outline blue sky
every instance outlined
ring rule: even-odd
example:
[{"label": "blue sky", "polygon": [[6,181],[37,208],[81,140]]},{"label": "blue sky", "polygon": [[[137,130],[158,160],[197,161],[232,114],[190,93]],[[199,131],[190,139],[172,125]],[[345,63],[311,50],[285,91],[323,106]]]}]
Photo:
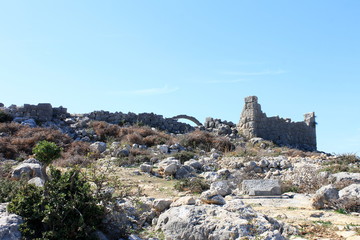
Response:
[{"label": "blue sky", "polygon": [[269,116],[288,117],[295,121],[303,121],[303,113],[315,111],[317,116],[318,149],[332,153],[350,152],[360,154],[360,78],[360,1],[355,0],[333,1],[329,0],[305,1],[197,1],[191,0],[175,1],[149,0],[115,1],[18,1],[0,1],[0,101],[6,105],[15,104],[50,102],[54,106],[64,106],[72,113],[82,113],[98,110],[142,112],[152,112],[169,117],[180,114],[186,114],[194,116],[203,122],[207,116],[238,122],[245,96],[257,95],[264,112]]}]

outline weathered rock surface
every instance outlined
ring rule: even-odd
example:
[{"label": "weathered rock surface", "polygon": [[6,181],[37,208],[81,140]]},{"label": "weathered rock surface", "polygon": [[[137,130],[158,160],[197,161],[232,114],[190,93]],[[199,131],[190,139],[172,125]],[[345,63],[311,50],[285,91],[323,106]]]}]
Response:
[{"label": "weathered rock surface", "polygon": [[145,164],[141,164],[140,167],[139,166],[141,172],[145,172],[149,173],[152,172],[153,166],[149,164],[143,163]]},{"label": "weathered rock surface", "polygon": [[264,196],[281,195],[281,185],[279,180],[267,179],[260,179],[258,180],[244,180],[242,183],[242,190],[244,194],[259,196]]},{"label": "weathered rock surface", "polygon": [[14,168],[11,175],[12,178],[18,180],[22,177],[29,179],[37,177],[44,179],[43,175],[42,174],[42,166],[38,163],[30,163],[24,162]]},{"label": "weathered rock surface", "polygon": [[184,196],[186,197],[181,197],[177,199],[176,199],[171,203],[170,207],[176,207],[184,205],[195,205],[196,201],[195,200],[192,196]]},{"label": "weathered rock surface", "polygon": [[155,210],[159,212],[163,212],[164,210],[168,209],[173,201],[170,199],[157,199],[153,201],[152,206]]},{"label": "weathered rock surface", "polygon": [[90,146],[91,151],[98,153],[101,153],[105,151],[106,149],[106,143],[102,142],[94,142],[96,143],[92,143]]},{"label": "weathered rock surface", "polygon": [[339,198],[357,198],[359,201],[359,206],[360,204],[360,184],[352,184],[342,189],[338,192]]},{"label": "weathered rock surface", "polygon": [[[255,237],[264,234],[262,239],[285,239],[277,229],[280,229],[280,224],[275,220],[254,211],[251,207],[247,206],[240,200],[233,200],[222,206],[214,205],[209,205],[191,206],[187,205],[171,208],[159,216],[156,227],[156,229],[162,229],[166,239],[171,239],[178,240],[182,239],[193,240],[202,240],[206,239],[217,240],[222,240],[239,239],[242,237]],[[276,236],[276,238],[269,237]]]},{"label": "weathered rock surface", "polygon": [[210,185],[210,190],[215,192],[219,195],[223,196],[223,197],[232,193],[232,187],[229,181],[225,180],[221,181],[219,181],[215,182]]},{"label": "weathered rock surface", "polygon": [[349,181],[353,181],[355,183],[360,183],[360,173],[356,173],[342,172],[338,172],[340,173],[331,174],[330,178],[332,178],[336,182]]},{"label": "weathered rock surface", "polygon": [[20,240],[21,238],[21,234],[19,230],[19,225],[23,223],[23,221],[21,217],[15,214],[9,214],[6,210],[7,203],[0,203],[0,239],[3,240]]},{"label": "weathered rock surface", "polygon": [[223,205],[227,202],[225,200],[220,194],[219,195],[217,191],[207,190],[202,193],[200,197],[201,201],[207,204],[210,204]]},{"label": "weathered rock surface", "polygon": [[317,190],[312,199],[313,203],[311,204],[317,209],[321,209],[332,205],[332,202],[338,199],[339,197],[339,192],[332,184],[321,187],[319,190]]}]

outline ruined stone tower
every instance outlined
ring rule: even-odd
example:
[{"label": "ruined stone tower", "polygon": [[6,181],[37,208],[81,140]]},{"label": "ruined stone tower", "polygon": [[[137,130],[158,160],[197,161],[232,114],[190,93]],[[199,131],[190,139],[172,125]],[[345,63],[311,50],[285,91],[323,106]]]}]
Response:
[{"label": "ruined stone tower", "polygon": [[256,96],[250,96],[245,98],[245,103],[238,126],[239,133],[240,133],[249,138],[258,137],[272,141],[277,144],[297,148],[304,150],[313,151],[317,150],[316,141],[316,130],[315,113],[313,112],[304,114],[304,122],[293,122],[288,118],[285,119],[277,117],[267,117],[265,113],[262,112],[261,107]]}]

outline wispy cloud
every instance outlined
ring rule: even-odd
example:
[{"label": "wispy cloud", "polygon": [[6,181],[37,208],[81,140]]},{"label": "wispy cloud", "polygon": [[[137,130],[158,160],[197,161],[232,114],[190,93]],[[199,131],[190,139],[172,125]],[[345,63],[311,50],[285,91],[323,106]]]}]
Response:
[{"label": "wispy cloud", "polygon": [[125,91],[113,91],[109,93],[119,95],[123,95],[132,96],[130,95],[139,96],[144,96],[159,95],[168,94],[179,90],[179,88],[177,87],[168,87],[166,84],[164,87],[160,88],[153,88],[141,89]]},{"label": "wispy cloud", "polygon": [[206,81],[206,83],[235,83],[248,81],[248,79],[235,79],[233,80],[214,80]]},{"label": "wispy cloud", "polygon": [[282,70],[265,70],[267,71],[253,72],[247,72],[229,71],[223,72],[221,73],[225,75],[240,76],[255,76],[272,75],[277,75],[286,73],[286,71]]}]

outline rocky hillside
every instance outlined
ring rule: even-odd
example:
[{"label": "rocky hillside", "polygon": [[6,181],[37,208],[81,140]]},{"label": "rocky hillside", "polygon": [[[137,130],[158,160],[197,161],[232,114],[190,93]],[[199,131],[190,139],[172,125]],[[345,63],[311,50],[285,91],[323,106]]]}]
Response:
[{"label": "rocky hillside", "polygon": [[[0,239],[42,238],[53,239],[197,239],[360,239],[360,158],[354,154],[332,155],[320,152],[308,152],[279,146],[259,138],[246,139],[238,134],[234,123],[208,118],[203,127],[184,133],[172,133],[137,122],[121,122],[114,124],[81,116],[72,115],[57,121],[36,121],[32,119],[15,119],[3,113],[0,117]],[[83,202],[90,204],[84,208]],[[68,215],[72,217],[65,221]],[[85,211],[91,207],[92,211]]]}]

